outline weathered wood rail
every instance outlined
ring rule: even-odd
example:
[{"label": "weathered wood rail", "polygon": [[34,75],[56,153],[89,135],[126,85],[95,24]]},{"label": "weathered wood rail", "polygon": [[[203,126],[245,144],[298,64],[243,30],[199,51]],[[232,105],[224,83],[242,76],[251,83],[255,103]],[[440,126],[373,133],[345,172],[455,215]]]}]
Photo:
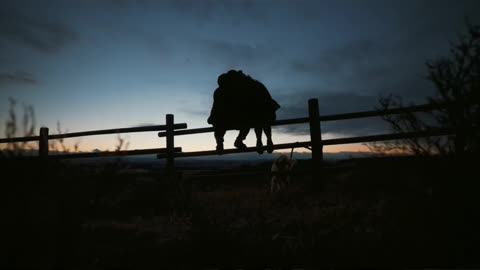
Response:
[{"label": "weathered wood rail", "polygon": [[[169,128],[167,125],[158,125],[137,127],[125,128],[109,129],[88,131],[48,135],[49,129],[45,127],[40,128],[40,136],[5,138],[0,139],[0,143],[13,143],[34,141],[38,141],[38,145],[39,157],[43,158],[58,159],[87,158],[99,157],[116,156],[143,155],[148,154],[156,154],[166,152],[167,148],[142,149],[136,150],[115,151],[111,152],[107,151],[102,152],[80,153],[75,153],[56,155],[49,155],[48,142],[50,140],[86,136],[115,134],[124,133],[158,131],[170,129],[183,129],[187,128],[187,124],[185,123],[171,125]],[[175,152],[181,152],[180,146],[172,149]]]},{"label": "weathered wood rail", "polygon": [[[175,169],[175,158],[232,154],[257,151],[257,147],[248,147],[244,149],[226,149],[219,153],[215,150],[183,152],[181,147],[175,147],[174,140],[175,136],[189,135],[212,132],[215,130],[211,127],[187,129],[187,123],[174,123],[174,114],[167,114],[164,125],[98,130],[49,135],[46,127],[41,127],[39,136],[8,138],[0,138],[0,143],[12,143],[34,141],[38,141],[39,158],[61,159],[84,158],[154,154],[159,158],[166,159],[166,168],[168,173],[173,173]],[[322,164],[323,158],[323,146],[345,144],[360,143],[378,141],[405,139],[419,137],[455,135],[456,129],[434,129],[412,132],[384,134],[323,140],[321,134],[321,122],[346,120],[412,112],[426,112],[434,110],[444,109],[449,104],[441,104],[435,105],[429,104],[381,110],[374,110],[359,112],[329,115],[320,115],[318,101],[317,99],[309,99],[308,104],[308,117],[279,120],[275,121],[272,126],[299,124],[309,124],[310,134],[310,141],[278,144],[274,145],[274,150],[306,147],[312,151],[312,166],[317,169],[311,171],[318,171]],[[148,131],[159,131],[158,137],[166,137],[166,148],[145,149],[109,152],[81,153],[71,153],[60,155],[49,155],[48,146],[49,140],[85,136],[135,132],[146,132]],[[321,175],[312,175],[319,179]]]}]

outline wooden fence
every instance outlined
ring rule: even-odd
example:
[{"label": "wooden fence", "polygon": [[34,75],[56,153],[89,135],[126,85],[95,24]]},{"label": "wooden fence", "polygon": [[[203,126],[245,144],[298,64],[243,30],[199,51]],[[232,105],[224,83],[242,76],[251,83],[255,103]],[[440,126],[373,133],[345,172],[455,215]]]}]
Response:
[{"label": "wooden fence", "polygon": [[[214,132],[213,127],[188,129],[186,123],[174,123],[174,114],[166,114],[166,125],[100,130],[49,135],[46,127],[41,127],[39,136],[8,138],[0,139],[0,143],[12,143],[34,141],[38,141],[40,158],[59,159],[86,158],[112,156],[120,156],[154,154],[159,158],[166,158],[166,168],[168,173],[174,173],[174,164],[175,158],[218,155],[217,150],[182,152],[182,147],[175,147],[174,140],[175,136]],[[382,110],[377,110],[321,116],[317,99],[309,99],[308,104],[308,116],[306,117],[274,121],[273,126],[308,123],[310,131],[310,140],[301,142],[278,144],[274,145],[274,150],[304,147],[312,150],[312,172],[319,172],[323,159],[323,146],[345,144],[404,139],[418,137],[439,136],[456,134],[455,129],[438,129],[401,133],[396,133],[365,136],[322,140],[321,122],[373,117],[410,112],[425,112],[445,108],[446,105],[433,105],[429,104]],[[91,153],[75,153],[59,155],[49,155],[48,146],[49,140],[85,136],[122,133],[137,132],[146,132],[148,131],[160,131],[157,136],[166,138],[166,148],[161,148]],[[220,154],[229,154],[258,151],[256,147],[249,147],[245,149],[225,149]],[[320,179],[319,175],[312,176]]]}]

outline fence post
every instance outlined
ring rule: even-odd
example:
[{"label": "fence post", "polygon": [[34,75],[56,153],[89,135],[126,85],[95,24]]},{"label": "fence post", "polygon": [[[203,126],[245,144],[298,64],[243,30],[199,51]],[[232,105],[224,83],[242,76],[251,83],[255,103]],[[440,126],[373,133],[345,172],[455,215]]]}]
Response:
[{"label": "fence post", "polygon": [[167,114],[166,117],[166,170],[168,175],[172,176],[174,172],[175,165],[174,164],[174,115],[172,114]]},{"label": "fence post", "polygon": [[323,181],[321,173],[322,164],[323,160],[323,149],[321,133],[318,99],[309,99],[308,103],[309,119],[310,134],[310,138],[312,145],[312,178],[323,190]]},{"label": "fence post", "polygon": [[39,145],[39,157],[44,158],[48,157],[49,148],[48,141],[48,137],[49,129],[46,127],[42,127],[40,128]]}]

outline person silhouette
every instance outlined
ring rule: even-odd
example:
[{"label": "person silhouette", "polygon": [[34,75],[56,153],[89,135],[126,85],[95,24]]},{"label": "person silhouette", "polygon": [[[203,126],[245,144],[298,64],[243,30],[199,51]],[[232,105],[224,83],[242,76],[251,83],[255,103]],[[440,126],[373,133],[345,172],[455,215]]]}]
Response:
[{"label": "person silhouette", "polygon": [[258,154],[263,154],[262,132],[265,133],[267,140],[267,153],[273,153],[273,146],[271,126],[276,119],[276,111],[281,107],[271,96],[264,84],[248,75],[244,74],[241,70],[237,73],[242,77],[241,82],[243,83],[242,88],[246,92],[245,96],[248,101],[248,108],[247,116],[249,120],[249,125],[253,126],[255,132],[257,141],[256,145]]},{"label": "person silhouette", "polygon": [[218,152],[223,150],[224,135],[228,129],[236,129],[240,131],[234,143],[234,146],[240,149],[245,149],[246,145],[242,142],[246,139],[250,129],[243,116],[242,115],[242,108],[245,102],[244,101],[239,94],[240,90],[239,77],[235,70],[230,70],[229,72],[221,74],[217,79],[218,87],[215,91],[213,97],[214,99],[210,115],[207,122],[213,125],[214,129],[214,134],[217,144],[216,148]]},{"label": "person silhouette", "polygon": [[226,73],[221,74],[217,80],[219,86],[215,91],[214,96],[214,100],[208,123],[213,125],[215,130],[215,136],[217,143],[217,151],[223,150],[223,138],[227,129],[236,129],[240,130],[233,146],[242,149],[247,148],[243,142],[248,134],[251,127],[254,128],[257,140],[257,153],[263,154],[262,132],[264,132],[267,138],[267,152],[273,153],[273,145],[271,129],[271,124],[276,120],[276,110],[281,107],[271,96],[265,85],[240,71],[231,70]]}]

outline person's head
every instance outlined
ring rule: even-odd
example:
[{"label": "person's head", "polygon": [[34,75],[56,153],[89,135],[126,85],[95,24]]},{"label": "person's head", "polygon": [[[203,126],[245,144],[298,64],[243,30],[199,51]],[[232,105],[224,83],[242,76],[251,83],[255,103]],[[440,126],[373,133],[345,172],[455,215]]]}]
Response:
[{"label": "person's head", "polygon": [[234,70],[232,69],[227,72],[222,74],[217,78],[217,82],[219,86],[228,86],[233,84],[237,84],[239,80],[241,80],[246,75],[241,71],[243,70]]},{"label": "person's head", "polygon": [[219,75],[217,79],[217,82],[219,86],[224,86],[226,83],[228,77],[227,73],[222,73],[224,74]]},{"label": "person's head", "polygon": [[245,77],[245,75],[242,70],[229,70],[227,73],[227,74],[232,81],[236,81],[240,80]]}]

